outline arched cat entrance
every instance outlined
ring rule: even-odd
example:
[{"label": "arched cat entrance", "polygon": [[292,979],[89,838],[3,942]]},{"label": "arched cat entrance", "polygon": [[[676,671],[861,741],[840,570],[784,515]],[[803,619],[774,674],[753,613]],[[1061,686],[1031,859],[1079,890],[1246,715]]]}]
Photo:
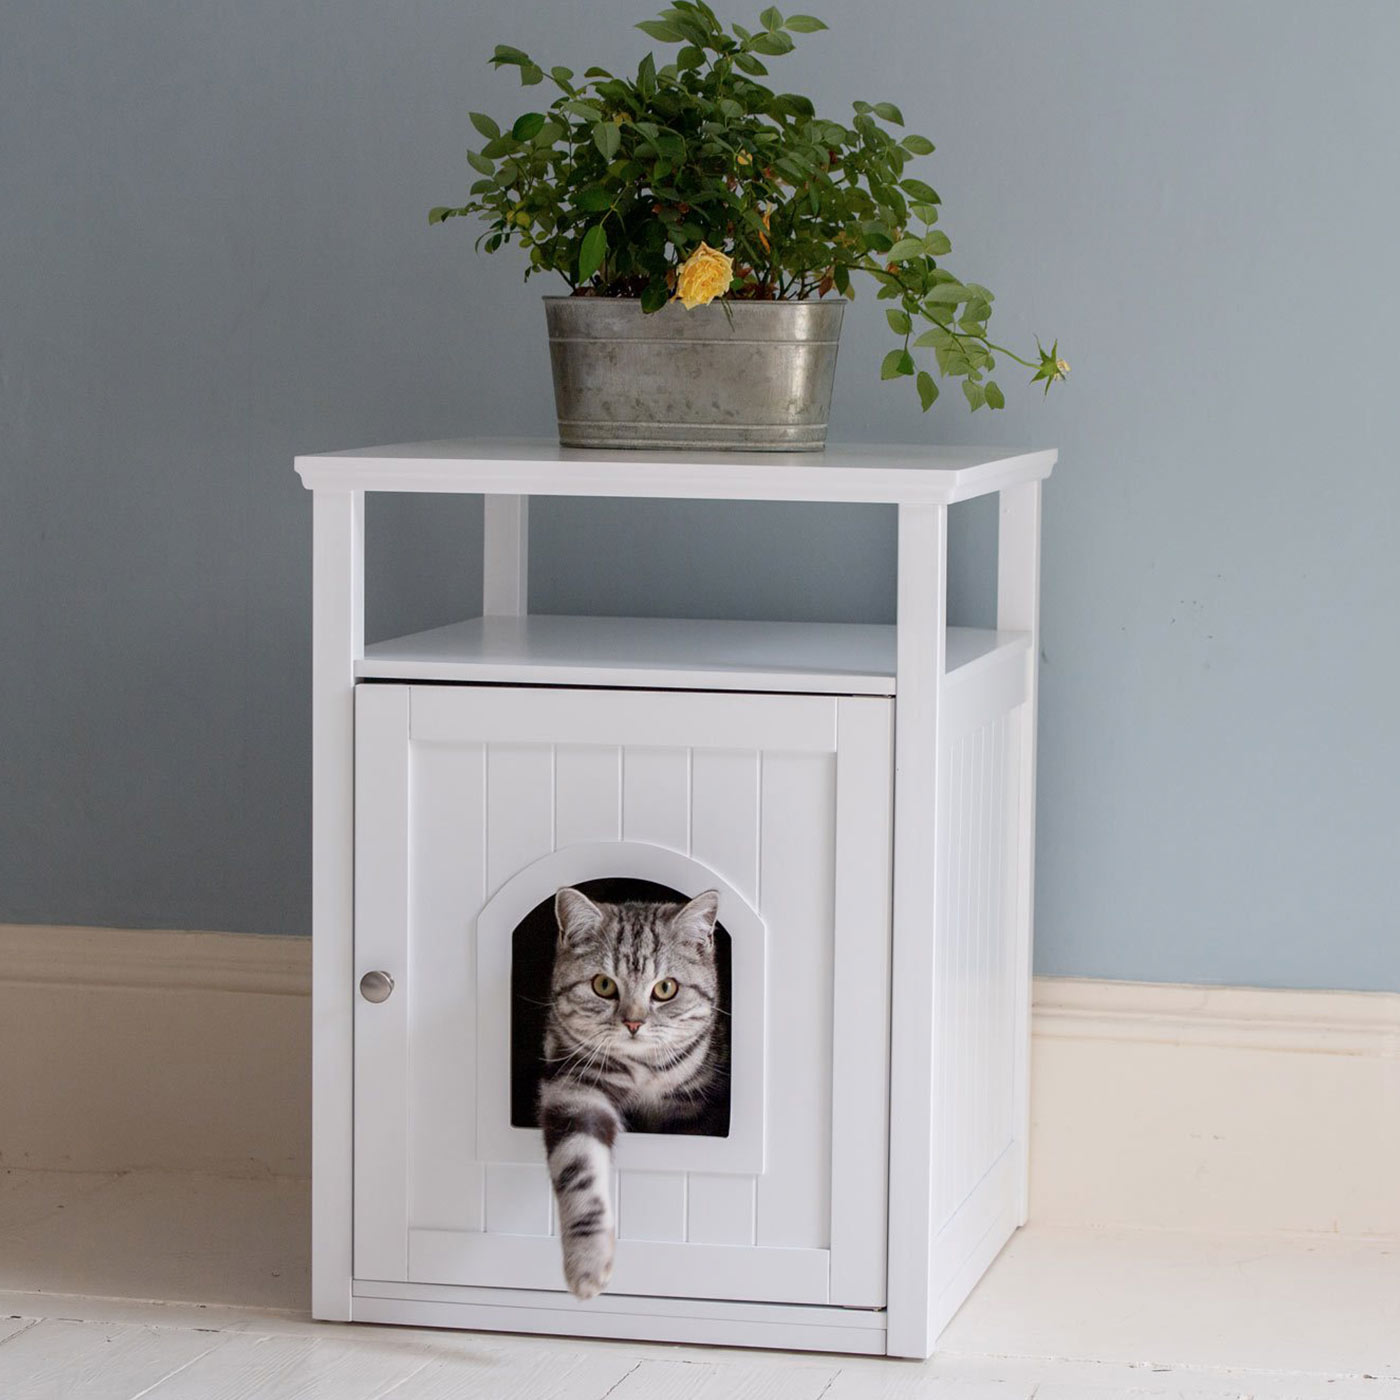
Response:
[{"label": "arched cat entrance", "polygon": [[626,1133],[614,1148],[618,1169],[756,1174],[764,1169],[766,929],[757,912],[716,871],[678,852],[655,845],[626,841],[571,845],[538,859],[504,882],[476,918],[478,1037],[476,1062],[479,1152],[493,1161],[542,1162],[541,1136],[531,1122],[549,969],[541,965],[542,941],[553,939],[552,900],[557,888],[574,885],[599,898],[654,898],[683,902],[710,888],[720,893],[717,936],[722,988],[727,982],[730,1068],[726,1133]]}]

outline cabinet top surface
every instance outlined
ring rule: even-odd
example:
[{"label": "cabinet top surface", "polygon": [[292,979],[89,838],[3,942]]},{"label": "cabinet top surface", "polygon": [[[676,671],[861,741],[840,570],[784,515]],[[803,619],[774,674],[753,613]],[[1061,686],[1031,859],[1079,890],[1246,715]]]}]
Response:
[{"label": "cabinet top surface", "polygon": [[376,447],[296,457],[296,469],[307,489],[577,496],[612,496],[929,504],[947,504],[1049,476],[1058,456],[1055,449],[932,446],[927,444],[833,445],[819,453],[778,453],[565,449],[551,439],[463,439]]}]

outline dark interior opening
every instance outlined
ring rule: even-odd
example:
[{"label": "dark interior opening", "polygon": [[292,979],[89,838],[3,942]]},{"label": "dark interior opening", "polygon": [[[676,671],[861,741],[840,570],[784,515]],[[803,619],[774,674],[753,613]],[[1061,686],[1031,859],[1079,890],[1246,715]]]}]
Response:
[{"label": "dark interior opening", "polygon": [[[553,893],[530,911],[512,934],[511,1069],[511,1124],[517,1128],[538,1127],[537,1096],[543,1065],[543,1044],[557,937]],[[591,898],[604,902],[645,901],[661,903],[685,903],[690,897],[658,882],[628,877],[609,877],[577,882],[575,887]],[[723,924],[717,923],[714,935],[720,1011],[718,1030],[727,1064],[728,1060],[732,978],[731,939]],[[702,1116],[673,1131],[689,1135],[728,1137],[730,1114],[730,1079],[726,1073]]]}]

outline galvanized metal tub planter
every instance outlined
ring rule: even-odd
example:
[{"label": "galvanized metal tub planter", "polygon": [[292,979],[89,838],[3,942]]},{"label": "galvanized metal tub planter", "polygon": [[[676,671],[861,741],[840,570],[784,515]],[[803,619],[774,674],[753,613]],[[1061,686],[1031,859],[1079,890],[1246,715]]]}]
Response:
[{"label": "galvanized metal tub planter", "polygon": [[688,311],[677,302],[645,315],[638,300],[600,297],[545,297],[560,443],[570,447],[725,449],[740,451],[817,451],[825,446],[844,300],[717,302]]}]

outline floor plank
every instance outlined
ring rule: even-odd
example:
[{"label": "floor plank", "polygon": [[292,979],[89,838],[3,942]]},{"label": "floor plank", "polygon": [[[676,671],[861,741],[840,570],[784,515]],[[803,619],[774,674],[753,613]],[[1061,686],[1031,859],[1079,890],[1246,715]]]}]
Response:
[{"label": "floor plank", "polygon": [[431,1360],[423,1348],[340,1341],[329,1334],[324,1338],[237,1335],[229,1336],[222,1347],[145,1392],[140,1400],[378,1400],[397,1383],[411,1379]]},{"label": "floor plank", "polygon": [[0,1394],[7,1400],[130,1400],[224,1345],[222,1334],[125,1324],[98,1324],[46,1319],[0,1343]]},{"label": "floor plank", "polygon": [[616,1388],[639,1363],[631,1356],[601,1353],[560,1356],[551,1351],[534,1355],[529,1348],[516,1346],[482,1356],[449,1355],[436,1358],[410,1378],[384,1392],[377,1400],[601,1400],[605,1395],[611,1400],[618,1393]]},{"label": "floor plank", "polygon": [[609,1396],[607,1400],[817,1400],[826,1395],[839,1370],[834,1364],[817,1364],[794,1358],[792,1365],[777,1369],[728,1364],[716,1365],[699,1359],[682,1361],[643,1360]]},{"label": "floor plank", "polygon": [[0,1344],[36,1323],[39,1319],[21,1316],[0,1317]]}]

